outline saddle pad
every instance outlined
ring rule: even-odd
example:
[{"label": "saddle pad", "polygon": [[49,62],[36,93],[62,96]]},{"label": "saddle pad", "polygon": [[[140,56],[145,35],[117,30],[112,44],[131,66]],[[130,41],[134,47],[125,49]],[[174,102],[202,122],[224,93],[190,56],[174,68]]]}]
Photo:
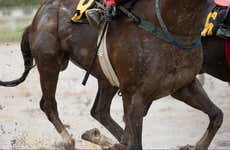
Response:
[{"label": "saddle pad", "polygon": [[229,67],[230,69],[230,40],[226,40],[225,43],[225,53],[226,59]]},{"label": "saddle pad", "polygon": [[215,4],[222,7],[228,7],[230,4],[230,0],[215,0]]},{"label": "saddle pad", "polygon": [[[105,33],[100,46],[98,52],[98,57],[101,68],[104,74],[108,80],[111,84],[112,86],[119,87],[120,85],[118,78],[114,70],[110,61],[107,49],[107,45],[106,40],[107,36],[108,26],[107,27]],[[102,35],[103,29],[100,29],[100,33],[98,37],[98,44]],[[101,25],[104,26],[104,25],[105,24]]]}]

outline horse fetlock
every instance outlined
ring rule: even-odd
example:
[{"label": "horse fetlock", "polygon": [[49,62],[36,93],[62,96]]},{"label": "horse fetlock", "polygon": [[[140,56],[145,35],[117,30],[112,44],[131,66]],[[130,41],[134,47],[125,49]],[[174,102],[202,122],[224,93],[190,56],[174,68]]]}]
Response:
[{"label": "horse fetlock", "polygon": [[71,141],[67,141],[63,142],[63,146],[65,150],[74,150],[75,148],[75,142],[73,138]]},{"label": "horse fetlock", "polygon": [[107,149],[104,150],[127,150],[127,149],[126,145],[120,144],[115,144],[111,146]]},{"label": "horse fetlock", "polygon": [[75,141],[69,133],[65,130],[60,133],[62,134],[60,134],[63,139],[63,146],[65,149],[66,150],[74,150],[75,146]]},{"label": "horse fetlock", "polygon": [[128,137],[124,134],[121,139],[121,142],[120,143],[124,145],[128,145]]},{"label": "horse fetlock", "polygon": [[198,150],[195,146],[189,145],[185,145],[187,146],[179,147],[179,150]]},{"label": "horse fetlock", "polygon": [[127,148],[127,150],[142,150],[142,148],[143,150],[142,145],[129,145]]},{"label": "horse fetlock", "polygon": [[75,141],[72,137],[71,139],[65,140],[63,142],[63,146],[65,150],[74,150],[75,148]]},{"label": "horse fetlock", "polygon": [[197,144],[194,148],[194,149],[191,150],[208,150],[208,146],[202,146]]}]

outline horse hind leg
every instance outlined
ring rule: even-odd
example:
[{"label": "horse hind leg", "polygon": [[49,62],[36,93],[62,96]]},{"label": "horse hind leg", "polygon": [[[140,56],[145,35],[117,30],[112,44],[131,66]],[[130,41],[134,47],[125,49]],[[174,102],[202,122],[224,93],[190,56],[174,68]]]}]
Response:
[{"label": "horse hind leg", "polygon": [[189,145],[181,148],[183,150],[195,149],[198,150],[207,150],[214,137],[216,134],[216,133],[222,124],[223,120],[223,114],[221,110],[213,103],[211,101],[208,97],[206,93],[203,89],[201,85],[197,79],[195,79],[192,84],[188,86],[177,91],[176,93],[172,94],[173,97],[184,102],[189,105],[205,113],[209,116],[210,122],[208,127],[205,133],[201,139],[196,143],[195,147]]},{"label": "horse hind leg", "polygon": [[[58,132],[62,137],[64,141],[64,145],[65,149],[74,149],[74,140],[65,128],[59,117],[57,107],[57,103],[55,97],[56,90],[59,73],[61,69],[61,66],[59,56],[61,55],[57,55],[57,53],[54,49],[57,47],[47,46],[44,42],[45,48],[42,48],[42,44],[40,48],[36,50],[35,57],[36,62],[40,76],[40,80],[42,92],[42,97],[40,102],[40,106],[42,110],[46,115],[48,119],[55,127]],[[47,47],[48,47],[54,50],[49,50],[49,53],[47,53]]]}]

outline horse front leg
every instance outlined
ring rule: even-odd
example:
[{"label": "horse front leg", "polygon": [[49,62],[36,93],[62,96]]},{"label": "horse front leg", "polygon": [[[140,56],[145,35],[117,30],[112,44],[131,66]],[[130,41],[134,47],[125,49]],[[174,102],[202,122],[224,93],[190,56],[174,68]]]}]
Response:
[{"label": "horse front leg", "polygon": [[111,103],[114,96],[118,90],[118,88],[114,87],[109,84],[104,84],[99,82],[98,85],[98,90],[97,95],[95,101],[91,110],[91,115],[97,120],[113,134],[118,141],[121,141],[121,139],[124,133],[123,129],[113,120],[110,114]]},{"label": "horse front leg", "polygon": [[[124,99],[124,103],[124,104],[127,103],[124,106],[124,109],[126,109],[125,114],[125,122],[126,124],[124,137],[125,139],[124,141],[126,142],[128,150],[141,150],[142,148],[142,134],[143,122],[143,118],[146,114],[147,103],[146,102],[141,95],[137,94],[135,94],[131,99],[131,101],[127,99]],[[128,100],[128,102],[126,102],[125,101],[126,100]],[[127,97],[131,97],[131,96],[127,96]]]},{"label": "horse front leg", "polygon": [[61,67],[59,63],[58,58],[54,55],[47,54],[47,53],[43,55],[42,52],[38,55],[36,55],[37,57],[35,58],[40,76],[40,80],[42,92],[42,97],[40,103],[40,107],[42,110],[46,115],[49,121],[54,125],[56,129],[63,139],[64,143],[64,148],[69,150],[74,149],[75,144],[74,140],[65,128],[65,127],[59,117],[57,107],[57,103],[55,97],[56,89],[59,73]]},{"label": "horse front leg", "polygon": [[[91,115],[98,121],[107,129],[108,129],[113,136],[120,142],[124,133],[124,131],[120,126],[120,125],[116,123],[113,119],[110,114],[111,103],[114,96],[118,90],[118,88],[112,86],[108,83],[99,81],[101,82],[98,82],[98,88],[97,95],[94,102],[93,106],[91,110]],[[111,139],[104,137],[106,136],[100,134],[100,132],[96,129],[91,129],[93,130],[86,131],[82,136],[83,139],[100,145],[102,148],[112,146],[110,145],[114,142],[110,140]]]},{"label": "horse front leg", "polygon": [[195,146],[188,146],[190,145],[181,148],[181,150],[207,150],[215,135],[218,130],[222,124],[223,120],[223,112],[213,103],[211,101],[208,97],[206,93],[197,79],[195,79],[195,81],[188,86],[179,90],[175,93],[172,96],[177,99],[184,102],[189,105],[203,112],[209,116],[210,122],[208,127],[205,133],[201,139],[197,142]]}]

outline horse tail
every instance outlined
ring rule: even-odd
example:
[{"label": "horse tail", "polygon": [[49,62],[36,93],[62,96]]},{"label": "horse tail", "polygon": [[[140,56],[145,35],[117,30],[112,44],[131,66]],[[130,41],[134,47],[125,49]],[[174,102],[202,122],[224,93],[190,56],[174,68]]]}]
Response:
[{"label": "horse tail", "polygon": [[0,86],[10,87],[14,87],[18,85],[24,81],[25,81],[25,80],[28,75],[30,71],[34,66],[33,65],[33,58],[30,47],[29,40],[29,34],[31,26],[28,26],[23,33],[21,43],[21,52],[23,57],[24,63],[24,71],[20,78],[16,79],[17,80],[7,81],[0,81]]}]

